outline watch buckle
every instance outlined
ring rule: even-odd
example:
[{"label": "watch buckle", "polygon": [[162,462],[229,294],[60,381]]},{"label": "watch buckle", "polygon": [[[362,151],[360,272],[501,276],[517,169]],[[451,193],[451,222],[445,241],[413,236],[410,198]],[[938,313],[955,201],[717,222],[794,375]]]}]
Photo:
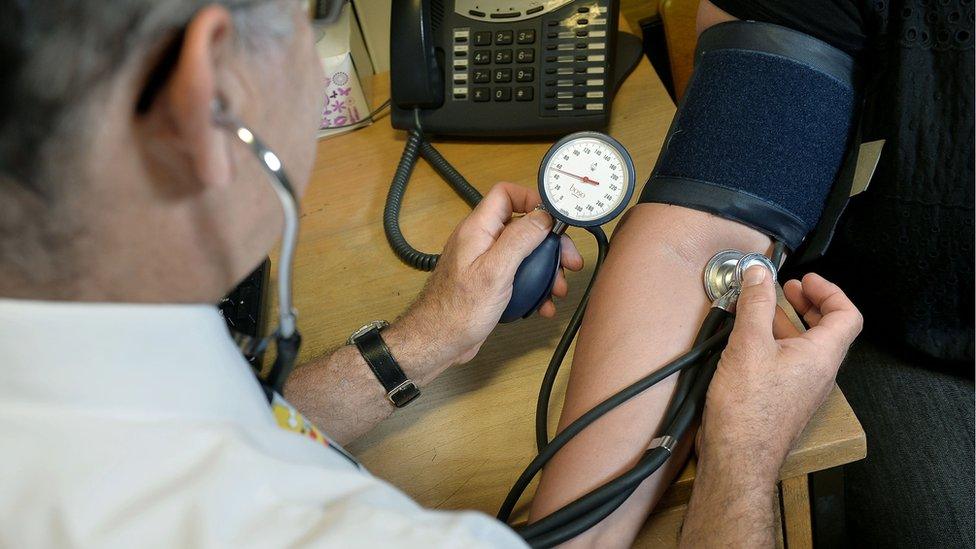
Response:
[{"label": "watch buckle", "polygon": [[407,379],[388,392],[387,397],[391,403],[398,408],[405,406],[421,395],[419,389],[412,380]]}]

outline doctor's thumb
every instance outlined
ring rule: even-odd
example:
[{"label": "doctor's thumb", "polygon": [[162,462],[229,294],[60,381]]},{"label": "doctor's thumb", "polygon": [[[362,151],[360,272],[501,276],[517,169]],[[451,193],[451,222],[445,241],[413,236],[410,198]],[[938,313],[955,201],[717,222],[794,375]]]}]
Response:
[{"label": "doctor's thumb", "polygon": [[553,225],[551,215],[538,209],[509,222],[500,234],[492,248],[493,262],[498,265],[513,276],[518,267],[525,258],[543,242]]},{"label": "doctor's thumb", "polygon": [[743,276],[741,291],[736,304],[735,320],[732,337],[740,337],[747,336],[751,338],[760,337],[773,339],[772,326],[776,309],[776,294],[772,274],[766,267],[755,265],[746,270]]}]

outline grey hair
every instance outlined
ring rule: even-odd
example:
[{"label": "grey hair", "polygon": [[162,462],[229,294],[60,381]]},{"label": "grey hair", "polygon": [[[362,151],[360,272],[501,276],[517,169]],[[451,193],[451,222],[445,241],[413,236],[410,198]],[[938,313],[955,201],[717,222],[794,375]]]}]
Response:
[{"label": "grey hair", "polygon": [[[0,182],[0,186],[14,181],[42,194],[47,194],[38,178],[43,171],[44,153],[49,143],[57,142],[60,154],[69,143],[59,135],[82,122],[77,116],[87,102],[132,55],[144,55],[166,38],[179,32],[199,9],[216,1],[208,0],[72,0],[60,1],[0,0],[0,82]],[[292,21],[278,0],[215,0],[230,9],[241,41],[246,47],[265,48],[291,32]]]},{"label": "grey hair", "polygon": [[241,45],[259,51],[274,50],[273,44],[292,32],[294,10],[284,9],[283,0],[0,0],[0,279],[0,289],[45,282],[56,286],[73,278],[78,267],[69,257],[78,253],[73,247],[86,231],[66,197],[83,195],[85,182],[76,164],[99,115],[95,107],[122,67],[133,61],[150,62],[165,52],[166,44],[178,41],[181,31],[201,7],[218,2],[230,9]]}]

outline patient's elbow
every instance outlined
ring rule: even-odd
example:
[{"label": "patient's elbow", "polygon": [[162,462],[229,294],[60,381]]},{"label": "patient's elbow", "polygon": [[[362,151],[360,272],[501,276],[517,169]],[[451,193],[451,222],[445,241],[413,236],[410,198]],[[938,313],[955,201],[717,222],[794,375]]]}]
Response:
[{"label": "patient's elbow", "polygon": [[702,269],[709,258],[720,250],[735,249],[747,252],[769,252],[772,244],[770,237],[746,225],[705,212],[681,206],[658,203],[640,203],[630,208],[614,231],[614,240],[625,234],[649,247],[653,247],[695,270]]}]

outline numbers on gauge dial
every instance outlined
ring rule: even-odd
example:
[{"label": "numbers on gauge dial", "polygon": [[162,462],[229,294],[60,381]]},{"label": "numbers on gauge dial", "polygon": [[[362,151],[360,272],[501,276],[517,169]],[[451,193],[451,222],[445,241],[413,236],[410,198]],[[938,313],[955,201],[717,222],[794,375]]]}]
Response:
[{"label": "numbers on gauge dial", "polygon": [[616,148],[599,139],[591,138],[581,138],[563,144],[549,159],[544,174],[544,188],[550,205],[568,218],[579,221],[592,221],[611,213],[622,201],[627,191],[628,179],[627,166]]}]

